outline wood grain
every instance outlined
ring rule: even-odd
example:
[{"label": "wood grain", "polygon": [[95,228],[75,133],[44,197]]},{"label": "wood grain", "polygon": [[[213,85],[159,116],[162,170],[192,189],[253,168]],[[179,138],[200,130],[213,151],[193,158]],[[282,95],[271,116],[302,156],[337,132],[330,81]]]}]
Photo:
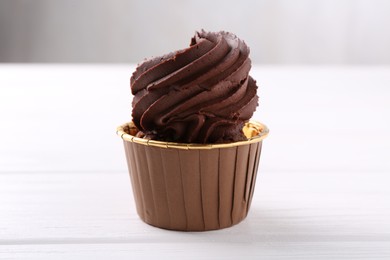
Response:
[{"label": "wood grain", "polygon": [[8,173],[0,174],[0,259],[64,259],[68,258],[95,259],[136,257],[144,260],[156,255],[163,259],[174,257],[178,258],[186,256],[190,259],[235,259],[240,256],[250,259],[265,257],[269,259],[348,259],[355,258],[386,259],[390,258],[390,208],[389,204],[390,194],[388,187],[390,176],[385,172],[352,172],[348,173],[316,172],[260,172],[250,212],[246,220],[234,227],[218,231],[198,233],[173,232],[152,227],[138,219],[133,201],[128,173],[73,173]]},{"label": "wood grain", "polygon": [[121,140],[115,134],[115,127],[129,120],[131,99],[128,80],[135,64],[102,65],[0,64],[0,259],[154,259],[296,259],[390,259],[390,140],[389,136],[390,90],[390,66],[353,67],[337,66],[253,66],[251,74],[259,83],[260,103],[254,118],[270,126],[270,136],[264,141],[255,190],[248,217],[238,225],[224,230],[201,233],[174,232],[155,228],[143,223],[137,216]]}]

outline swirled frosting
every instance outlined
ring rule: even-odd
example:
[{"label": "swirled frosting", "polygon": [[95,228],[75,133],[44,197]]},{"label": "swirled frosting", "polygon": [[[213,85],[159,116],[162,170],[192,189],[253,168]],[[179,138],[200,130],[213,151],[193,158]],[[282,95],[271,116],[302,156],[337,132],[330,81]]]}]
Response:
[{"label": "swirled frosting", "polygon": [[251,62],[247,45],[235,35],[227,32],[206,32],[202,30],[195,33],[188,48],[150,59],[140,64],[130,78],[131,91],[134,96],[132,115],[134,123],[140,131],[138,136],[150,139],[186,143],[225,143],[246,140],[242,130],[245,123],[251,118],[258,104],[257,88],[255,80],[249,76]]}]

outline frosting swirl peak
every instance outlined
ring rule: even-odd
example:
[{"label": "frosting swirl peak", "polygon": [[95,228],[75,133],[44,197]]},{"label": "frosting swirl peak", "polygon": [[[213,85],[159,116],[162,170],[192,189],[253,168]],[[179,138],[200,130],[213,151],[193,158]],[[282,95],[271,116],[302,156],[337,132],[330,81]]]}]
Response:
[{"label": "frosting swirl peak", "polygon": [[131,91],[134,96],[132,105],[133,109],[132,113],[133,121],[144,138],[184,143],[224,143],[247,140],[242,131],[244,124],[250,119],[256,108],[258,101],[256,81],[248,75],[252,64],[249,58],[249,49],[245,43],[233,34],[226,32],[206,32],[202,30],[195,33],[188,48],[150,59],[140,64],[130,78]]}]

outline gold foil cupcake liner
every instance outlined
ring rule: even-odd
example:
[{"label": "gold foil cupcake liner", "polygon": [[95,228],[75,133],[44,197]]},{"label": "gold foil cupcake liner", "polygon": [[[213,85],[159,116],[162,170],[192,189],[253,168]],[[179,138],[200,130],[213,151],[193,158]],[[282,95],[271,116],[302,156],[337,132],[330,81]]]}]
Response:
[{"label": "gold foil cupcake liner", "polygon": [[128,123],[118,127],[117,134],[123,139],[131,182],[138,215],[145,222],[154,226],[166,229],[186,231],[201,231],[221,229],[237,224],[247,216],[253,195],[263,140],[269,132],[266,125],[252,121],[245,125],[244,132],[249,140],[226,144],[186,144],[148,140],[136,137],[137,130],[133,123]]}]

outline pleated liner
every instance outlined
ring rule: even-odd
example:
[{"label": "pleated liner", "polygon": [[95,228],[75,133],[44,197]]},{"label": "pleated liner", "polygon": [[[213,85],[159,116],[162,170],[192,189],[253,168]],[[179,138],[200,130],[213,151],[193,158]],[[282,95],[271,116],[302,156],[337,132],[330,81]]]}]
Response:
[{"label": "pleated liner", "polygon": [[247,216],[250,206],[254,190],[262,145],[262,141],[238,146],[210,149],[188,150],[150,146],[124,140],[124,144],[137,212],[141,219],[150,225],[165,229],[185,231],[203,231],[221,229],[237,224]]}]

